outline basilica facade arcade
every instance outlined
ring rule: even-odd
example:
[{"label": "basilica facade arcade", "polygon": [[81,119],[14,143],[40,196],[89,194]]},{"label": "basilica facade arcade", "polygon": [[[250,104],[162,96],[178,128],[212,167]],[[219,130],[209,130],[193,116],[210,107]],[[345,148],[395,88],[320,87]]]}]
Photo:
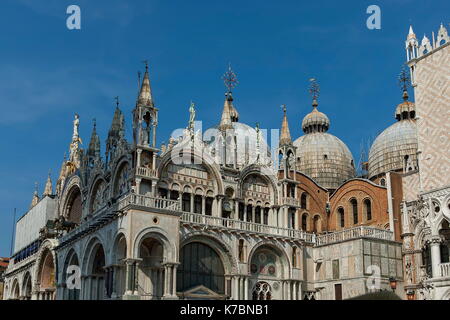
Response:
[{"label": "basilica facade arcade", "polygon": [[[80,117],[75,115],[69,155],[63,162],[54,187],[49,175],[43,195],[35,192],[30,209],[17,223],[14,255],[5,274],[5,299],[66,300],[109,300],[202,299],[265,300],[346,299],[374,291],[390,290],[390,282],[397,282],[396,294],[405,299],[448,299],[450,295],[450,269],[448,265],[449,193],[448,148],[436,147],[440,143],[449,144],[448,125],[439,114],[449,113],[448,72],[449,52],[447,31],[441,26],[437,42],[420,46],[410,32],[407,42],[408,61],[417,103],[409,101],[406,87],[395,113],[397,122],[378,137],[371,148],[365,176],[357,176],[353,156],[343,141],[330,133],[331,120],[319,110],[319,89],[314,81],[311,86],[312,100],[311,112],[304,117],[301,128],[304,134],[296,139],[291,138],[287,109],[283,109],[279,143],[270,151],[258,127],[254,128],[240,121],[232,92],[235,76],[231,68],[225,74],[227,89],[218,123],[203,135],[195,129],[195,105],[190,105],[188,126],[166,144],[157,145],[158,115],[160,111],[155,102],[147,65],[132,115],[132,142],[125,138],[126,126],[121,108],[117,103],[103,153],[95,122],[87,149],[82,149],[78,130]],[[430,129],[431,118],[437,118],[448,133],[442,139],[439,129]],[[437,175],[436,165],[447,170]],[[439,97],[430,102],[430,96]],[[435,74],[431,84],[430,74]]]}]

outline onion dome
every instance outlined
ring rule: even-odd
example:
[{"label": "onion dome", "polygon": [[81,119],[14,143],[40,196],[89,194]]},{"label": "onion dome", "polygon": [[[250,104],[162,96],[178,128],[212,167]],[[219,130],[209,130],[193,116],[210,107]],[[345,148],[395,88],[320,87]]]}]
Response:
[{"label": "onion dome", "polygon": [[313,95],[313,108],[312,112],[305,116],[302,122],[302,128],[305,134],[297,139],[294,144],[297,149],[297,170],[309,176],[320,185],[328,189],[335,189],[346,180],[354,177],[355,171],[353,158],[351,153],[347,146],[338,138],[328,133],[327,132],[330,126],[330,122],[327,116],[317,109],[318,105],[317,99],[318,95],[318,86],[313,79],[312,87]]},{"label": "onion dome", "polygon": [[[375,140],[369,152],[368,167],[369,178],[372,179],[380,175],[390,171],[402,171],[407,162],[411,161],[416,164],[417,158],[417,150],[418,146],[417,135],[417,127],[415,119],[415,103],[408,101],[408,95],[406,85],[404,85],[403,92],[403,97],[404,101],[396,107],[395,117],[398,121],[383,131]],[[401,81],[406,82],[405,74]]]}]

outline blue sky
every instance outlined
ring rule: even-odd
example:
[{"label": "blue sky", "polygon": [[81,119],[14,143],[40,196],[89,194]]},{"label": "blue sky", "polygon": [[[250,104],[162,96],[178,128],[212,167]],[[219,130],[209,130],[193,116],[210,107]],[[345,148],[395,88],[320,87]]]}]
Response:
[{"label": "blue sky", "polygon": [[[301,120],[312,108],[307,90],[309,77],[317,77],[321,87],[319,110],[327,114],[331,121],[330,132],[343,140],[349,147],[358,163],[361,142],[371,139],[394,121],[393,113],[402,96],[396,78],[405,59],[404,42],[410,23],[419,38],[437,31],[440,22],[449,23],[450,2],[446,1],[322,1],[162,1],[11,0],[2,0],[0,7],[0,149],[0,256],[9,255],[13,209],[17,207],[18,217],[27,211],[36,180],[42,193],[48,170],[52,172],[54,182],[71,138],[73,114],[80,113],[80,131],[86,145],[89,140],[93,118],[97,118],[97,127],[101,136],[103,152],[106,135],[112,120],[115,96],[120,96],[121,107],[126,116],[128,137],[131,129],[130,116],[137,94],[137,70],[143,70],[142,60],[150,60],[152,87],[155,101],[160,110],[158,142],[166,141],[173,129],[186,126],[190,99],[196,102],[197,120],[204,120],[204,129],[219,122],[224,96],[224,89],[221,77],[230,61],[241,83],[234,91],[235,105],[240,113],[240,121],[253,126],[258,120],[263,128],[280,128],[282,113],[280,104],[287,104],[291,135],[295,138],[301,135]],[[81,30],[72,32],[66,28],[66,8],[71,4],[80,5],[82,15]],[[381,30],[366,29],[367,8],[371,3],[381,7]]]}]

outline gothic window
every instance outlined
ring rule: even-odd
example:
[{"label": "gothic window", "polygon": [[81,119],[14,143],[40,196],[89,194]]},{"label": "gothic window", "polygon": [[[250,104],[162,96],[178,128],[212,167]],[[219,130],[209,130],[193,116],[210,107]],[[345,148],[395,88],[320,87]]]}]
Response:
[{"label": "gothic window", "polygon": [[238,203],[239,216],[239,220],[244,221],[244,210],[245,208],[243,204],[242,203]]},{"label": "gothic window", "polygon": [[290,208],[289,210],[290,224],[290,228],[294,229],[296,228],[295,221],[295,209]]},{"label": "gothic window", "polygon": [[386,182],[384,178],[383,177],[380,181],[380,185],[382,186],[386,186]]},{"label": "gothic window", "polygon": [[344,228],[345,224],[345,215],[344,210],[341,206],[339,209],[338,207],[338,213],[339,223],[341,228]]},{"label": "gothic window", "polygon": [[170,193],[170,199],[173,200],[178,200],[179,198],[179,192],[176,190],[171,190]]},{"label": "gothic window", "polygon": [[372,212],[371,203],[370,199],[365,199],[364,202],[364,209],[367,222],[368,221],[372,220]]},{"label": "gothic window", "polygon": [[266,282],[261,281],[256,283],[252,291],[252,299],[255,300],[271,300],[272,295],[271,292],[271,286]]},{"label": "gothic window", "polygon": [[202,285],[212,290],[217,293],[221,294],[225,294],[225,285],[224,268],[221,260],[219,256],[211,247],[199,242],[191,242],[182,248],[180,256],[180,266],[177,272],[177,291],[185,291],[196,286]]},{"label": "gothic window", "polygon": [[358,209],[357,200],[355,199],[351,199],[350,202],[352,208],[353,220],[353,224],[358,224]]}]

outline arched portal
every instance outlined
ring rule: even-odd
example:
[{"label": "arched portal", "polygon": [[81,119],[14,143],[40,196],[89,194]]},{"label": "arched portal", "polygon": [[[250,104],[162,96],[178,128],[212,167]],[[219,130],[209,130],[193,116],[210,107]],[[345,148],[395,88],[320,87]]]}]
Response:
[{"label": "arched portal", "polygon": [[116,240],[114,260],[113,263],[115,264],[114,271],[114,278],[112,292],[113,296],[119,297],[123,296],[126,290],[126,269],[125,260],[127,256],[127,244],[125,236],[122,233]]},{"label": "arched portal", "polygon": [[31,276],[29,272],[27,272],[24,277],[23,284],[23,291],[22,289],[23,294],[23,298],[26,300],[31,300],[32,296],[32,280]]},{"label": "arched portal", "polygon": [[139,258],[143,260],[139,263],[138,278],[138,287],[137,289],[142,299],[161,299],[164,294],[164,288],[165,270],[163,265],[164,257],[164,246],[159,240],[151,237],[147,237],[140,243],[139,252]]},{"label": "arched portal", "polygon": [[105,276],[105,253],[102,244],[96,243],[93,247],[90,254],[88,262],[87,274],[85,280],[85,285],[84,289],[87,295],[87,300],[100,300],[104,299],[106,295]]},{"label": "arched portal", "polygon": [[180,260],[180,265],[177,274],[177,292],[184,292],[199,286],[203,286],[211,290],[217,294],[221,295],[225,294],[225,277],[224,266],[222,261],[216,251],[209,246],[201,242],[194,241],[187,244],[181,249]]},{"label": "arched portal", "polygon": [[39,289],[38,300],[53,300],[55,297],[56,288],[55,279],[55,270],[54,257],[52,253],[48,248],[43,253],[41,263],[39,267],[40,271],[38,281],[39,279]]},{"label": "arched portal", "polygon": [[17,279],[15,279],[11,288],[11,292],[10,297],[11,300],[18,300],[20,297],[20,292],[19,283]]},{"label": "arched portal", "polygon": [[64,264],[63,277],[64,282],[65,286],[63,296],[65,300],[80,300],[80,287],[81,287],[80,283],[81,279],[77,278],[77,277],[81,276],[79,260],[77,255],[73,249],[72,249],[67,256]]}]

